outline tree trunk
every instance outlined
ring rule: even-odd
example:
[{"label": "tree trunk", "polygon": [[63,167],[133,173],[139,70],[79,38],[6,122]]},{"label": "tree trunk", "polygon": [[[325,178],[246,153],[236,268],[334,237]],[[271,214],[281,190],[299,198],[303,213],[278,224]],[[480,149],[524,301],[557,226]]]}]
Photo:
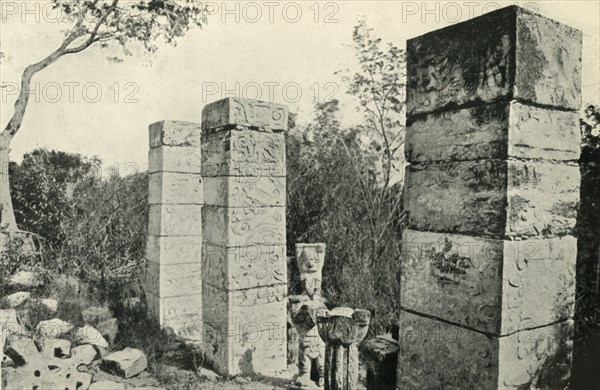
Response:
[{"label": "tree trunk", "polygon": [[15,231],[17,228],[12,202],[9,183],[9,160],[10,142],[12,138],[3,132],[0,136],[0,167],[1,172],[0,177],[0,231],[4,232],[7,231]]}]

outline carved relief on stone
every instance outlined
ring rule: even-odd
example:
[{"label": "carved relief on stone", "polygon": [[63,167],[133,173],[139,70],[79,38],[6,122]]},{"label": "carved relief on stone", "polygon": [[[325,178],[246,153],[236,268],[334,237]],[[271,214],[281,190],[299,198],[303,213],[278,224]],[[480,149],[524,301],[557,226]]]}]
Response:
[{"label": "carved relief on stone", "polygon": [[255,128],[262,131],[282,131],[287,130],[288,124],[288,111],[286,106],[270,102],[256,101],[234,97],[229,97],[205,106],[202,113],[202,128],[206,130],[218,130],[221,128],[231,126],[243,126]]},{"label": "carved relief on stone", "polygon": [[226,289],[233,290],[276,285],[287,283],[287,269],[285,253],[285,245],[276,245],[256,244],[244,246],[235,246],[231,247],[217,246],[206,243],[203,247],[203,275],[206,282]]},{"label": "carved relief on stone", "polygon": [[225,176],[238,176],[285,177],[286,171],[285,139],[281,134],[263,133],[247,130],[230,130],[204,136],[202,146],[202,177]]}]

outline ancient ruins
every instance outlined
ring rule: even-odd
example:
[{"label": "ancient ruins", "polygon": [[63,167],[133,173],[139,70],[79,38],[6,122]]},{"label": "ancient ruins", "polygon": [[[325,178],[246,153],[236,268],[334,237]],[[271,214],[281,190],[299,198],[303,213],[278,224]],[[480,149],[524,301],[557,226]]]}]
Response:
[{"label": "ancient ruins", "polygon": [[[519,7],[509,7],[408,40],[405,200],[409,226],[403,232],[399,335],[372,336],[364,345],[374,313],[367,307],[349,308],[322,295],[323,269],[327,262],[326,243],[286,243],[286,135],[289,112],[285,105],[230,97],[204,106],[201,124],[166,120],[149,125],[148,212],[145,288],[148,315],[169,336],[203,348],[214,357],[214,370],[224,376],[259,374],[263,377],[289,379],[289,389],[358,390],[360,358],[369,357],[367,388],[480,390],[541,389],[568,383],[572,365],[577,245],[574,230],[580,193],[580,130],[582,32]],[[92,388],[92,374],[77,369],[102,358],[102,367],[129,379],[149,366],[142,351],[127,348],[115,353],[107,350],[115,338],[117,320],[102,310],[90,311],[84,320],[92,325],[76,327],[57,318],[40,322],[30,336],[18,322],[14,310],[0,310],[1,342],[9,380],[34,389],[66,384],[67,388]],[[288,264],[297,264],[301,294],[288,295]],[[13,309],[32,299],[29,290],[2,298]],[[289,376],[288,359],[296,361],[298,373]],[[56,301],[38,303],[56,307]],[[385,376],[394,371],[393,383]]]}]

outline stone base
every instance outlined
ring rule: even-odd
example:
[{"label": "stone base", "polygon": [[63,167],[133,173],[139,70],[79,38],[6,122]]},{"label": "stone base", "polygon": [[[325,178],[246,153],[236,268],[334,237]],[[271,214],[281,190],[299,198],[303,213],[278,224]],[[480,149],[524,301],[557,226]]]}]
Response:
[{"label": "stone base", "polygon": [[400,315],[400,350],[398,362],[398,388],[405,390],[417,389],[476,390],[563,389],[568,385],[571,370],[572,352],[573,321],[569,320],[539,328],[517,332],[508,336],[499,337],[487,335],[426,317],[402,311]]},{"label": "stone base", "polygon": [[202,340],[202,295],[200,294],[186,296],[168,297],[158,297],[148,292],[146,292],[149,316],[158,321],[162,328],[168,327],[172,328],[177,336],[190,340]]}]

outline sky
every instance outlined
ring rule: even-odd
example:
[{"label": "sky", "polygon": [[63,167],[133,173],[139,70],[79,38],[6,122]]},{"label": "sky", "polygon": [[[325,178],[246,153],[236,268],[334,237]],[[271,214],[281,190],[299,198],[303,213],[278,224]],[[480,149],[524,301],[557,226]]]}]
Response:
[{"label": "sky", "polygon": [[[310,121],[315,102],[336,98],[341,101],[341,123],[351,124],[357,120],[355,101],[346,94],[344,84],[336,71],[357,68],[352,45],[352,29],[360,16],[364,16],[374,35],[403,49],[407,39],[513,4],[520,5],[583,31],[583,56],[582,93],[584,102],[600,104],[600,1],[397,1],[304,1],[206,2],[212,12],[204,28],[191,31],[174,47],[161,45],[157,53],[150,55],[138,53],[120,63],[108,62],[106,58],[114,54],[96,47],[60,60],[34,77],[33,94],[22,127],[12,142],[11,160],[20,162],[24,153],[40,147],[99,157],[103,160],[103,169],[113,168],[123,175],[147,169],[148,125],[159,120],[180,120],[200,122],[203,105],[232,94],[287,104],[301,124]],[[56,14],[48,8],[48,2],[0,0],[0,49],[5,55],[0,64],[0,79],[3,84],[0,112],[0,124],[3,128],[11,117],[20,75],[26,66],[43,58],[60,45],[66,25],[56,23]]]}]

